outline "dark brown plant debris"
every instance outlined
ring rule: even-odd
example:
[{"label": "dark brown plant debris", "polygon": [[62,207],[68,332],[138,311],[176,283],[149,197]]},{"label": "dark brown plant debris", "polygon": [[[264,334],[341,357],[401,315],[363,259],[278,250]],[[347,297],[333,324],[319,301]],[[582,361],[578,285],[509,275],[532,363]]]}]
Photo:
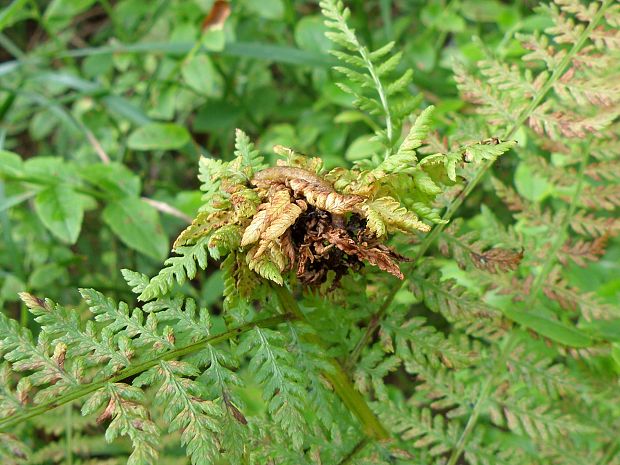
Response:
[{"label": "dark brown plant debris", "polygon": [[307,170],[295,167],[277,167],[265,169],[257,174],[251,181],[267,199],[258,207],[258,211],[244,232],[241,245],[246,246],[256,243],[248,253],[252,260],[258,260],[266,254],[283,263],[280,271],[293,270],[304,285],[319,285],[327,281],[330,270],[334,275],[334,285],[350,270],[358,271],[366,262],[403,279],[397,262],[407,260],[385,245],[367,226],[361,206],[365,199],[359,195],[338,194],[329,182]]}]

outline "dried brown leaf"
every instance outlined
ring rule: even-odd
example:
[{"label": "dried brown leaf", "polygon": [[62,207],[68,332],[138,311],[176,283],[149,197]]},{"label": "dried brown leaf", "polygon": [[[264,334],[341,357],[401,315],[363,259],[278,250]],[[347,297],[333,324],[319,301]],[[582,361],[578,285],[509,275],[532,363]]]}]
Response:
[{"label": "dried brown leaf", "polygon": [[581,267],[586,267],[589,261],[590,262],[598,261],[605,253],[607,244],[610,235],[606,233],[598,237],[591,241],[585,240],[578,240],[574,242],[569,241],[564,244],[558,254],[558,259],[563,265],[567,264],[569,259]]},{"label": "dried brown leaf", "polygon": [[477,268],[491,273],[506,272],[516,270],[523,258],[523,250],[516,252],[515,251],[497,247],[499,248],[493,248],[479,254],[474,252],[469,253],[475,267]]},{"label": "dried brown leaf", "polygon": [[202,31],[213,30],[217,30],[222,29],[224,25],[226,20],[229,16],[231,12],[230,2],[222,0],[216,0],[213,5],[209,13],[203,22],[202,27]]}]

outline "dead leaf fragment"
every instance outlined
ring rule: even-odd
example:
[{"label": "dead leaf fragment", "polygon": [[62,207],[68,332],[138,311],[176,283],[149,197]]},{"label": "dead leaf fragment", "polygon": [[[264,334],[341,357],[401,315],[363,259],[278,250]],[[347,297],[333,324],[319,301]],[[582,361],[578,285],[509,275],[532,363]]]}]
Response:
[{"label": "dead leaf fragment", "polygon": [[213,5],[209,13],[203,22],[202,27],[202,31],[213,30],[217,30],[222,29],[224,25],[226,20],[229,16],[231,12],[230,2],[222,0],[216,0]]}]

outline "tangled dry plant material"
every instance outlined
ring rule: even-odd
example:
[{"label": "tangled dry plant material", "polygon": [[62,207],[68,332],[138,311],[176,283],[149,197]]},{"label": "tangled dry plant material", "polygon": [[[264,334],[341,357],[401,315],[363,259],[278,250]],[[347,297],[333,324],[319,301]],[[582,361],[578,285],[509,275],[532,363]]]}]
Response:
[{"label": "tangled dry plant material", "polygon": [[[274,146],[274,151],[284,158],[274,167],[255,169],[257,152],[242,148],[250,142],[242,132],[238,131],[237,159],[227,163],[203,158],[201,162],[201,178],[211,200],[191,225],[176,239],[175,249],[206,239],[211,255],[235,254],[238,278],[248,273],[240,268],[245,266],[262,277],[280,284],[284,282],[283,275],[292,270],[303,285],[336,285],[349,270],[358,270],[367,263],[403,279],[398,263],[407,259],[385,244],[389,233],[396,231],[430,231],[430,226],[420,220],[416,214],[403,207],[397,199],[385,193],[380,180],[387,174],[379,170],[360,172],[338,169],[323,174],[321,159],[302,156],[283,146]],[[333,186],[346,178],[359,180],[355,183],[348,182],[340,191]]]}]

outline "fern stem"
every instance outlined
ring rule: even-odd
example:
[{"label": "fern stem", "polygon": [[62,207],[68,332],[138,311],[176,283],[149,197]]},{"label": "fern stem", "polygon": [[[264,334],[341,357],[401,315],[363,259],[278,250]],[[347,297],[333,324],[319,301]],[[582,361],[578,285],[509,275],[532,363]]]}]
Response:
[{"label": "fern stem", "polygon": [[365,62],[379,96],[382,105],[385,113],[386,130],[386,134],[390,147],[386,151],[385,158],[388,158],[391,153],[391,147],[393,135],[393,124],[387,95],[368,53],[367,47],[361,47],[359,50],[360,55]]},{"label": "fern stem", "polygon": [[345,362],[345,369],[349,372],[354,367],[358,360],[364,347],[369,343],[371,338],[388,308],[397,292],[402,288],[402,282],[390,292],[380,308],[371,318],[366,330]]},{"label": "fern stem", "polygon": [[387,95],[371,59],[367,48],[360,43],[354,31],[348,25],[345,18],[342,13],[340,8],[336,7],[336,2],[332,2],[333,13],[337,18],[338,23],[342,28],[342,32],[347,35],[349,41],[356,46],[356,48],[370,74],[376,89],[385,114],[386,130],[386,135],[390,146],[386,151],[385,158],[388,158],[391,153],[391,146],[393,135],[393,123]]},{"label": "fern stem", "polygon": [[155,366],[162,360],[176,359],[201,349],[208,345],[216,344],[240,335],[257,327],[272,327],[285,322],[297,319],[296,315],[287,313],[244,324],[219,334],[201,339],[195,342],[161,354],[119,372],[115,375],[106,379],[84,385],[74,391],[61,396],[53,400],[25,410],[6,418],[0,419],[0,430],[6,430],[34,417],[83,397],[102,388],[109,383],[115,383],[145,371]]},{"label": "fern stem", "polygon": [[[594,18],[582,32],[580,36],[573,46],[563,58],[552,74],[526,108],[518,116],[512,126],[507,129],[502,139],[506,140],[513,136],[520,127],[531,115],[552,87],[555,82],[560,78],[575,55],[583,46],[592,31],[598,24],[603,17],[612,0],[604,0]],[[425,237],[409,267],[403,274],[407,275],[418,261],[422,258],[457,210],[468,196],[481,181],[489,168],[493,165],[494,159],[485,161],[476,174],[448,207],[442,216],[443,223],[438,225]],[[406,283],[407,278],[394,287],[387,296],[379,310],[374,314],[366,331],[358,343],[362,343],[361,348],[356,347],[351,355],[355,355],[356,359],[347,361],[347,365],[355,362],[365,344],[369,342],[396,295]]]},{"label": "fern stem", "polygon": [[73,412],[72,404],[68,403],[65,407],[65,440],[66,438],[65,447],[65,453],[66,465],[73,465],[73,447],[72,443],[73,435],[73,420],[72,416]]},{"label": "fern stem", "polygon": [[[325,371],[323,374],[333,387],[334,390],[341,399],[347,408],[358,418],[362,425],[364,433],[370,438],[380,440],[389,439],[389,433],[372,411],[361,394],[355,389],[341,365],[334,359],[328,359],[334,371]],[[286,288],[282,286],[273,286],[277,296],[283,309],[293,315],[297,320],[304,321],[310,324],[303,314],[291,292]],[[307,340],[316,345],[327,352],[325,344],[317,334],[311,334],[306,336]]]}]

